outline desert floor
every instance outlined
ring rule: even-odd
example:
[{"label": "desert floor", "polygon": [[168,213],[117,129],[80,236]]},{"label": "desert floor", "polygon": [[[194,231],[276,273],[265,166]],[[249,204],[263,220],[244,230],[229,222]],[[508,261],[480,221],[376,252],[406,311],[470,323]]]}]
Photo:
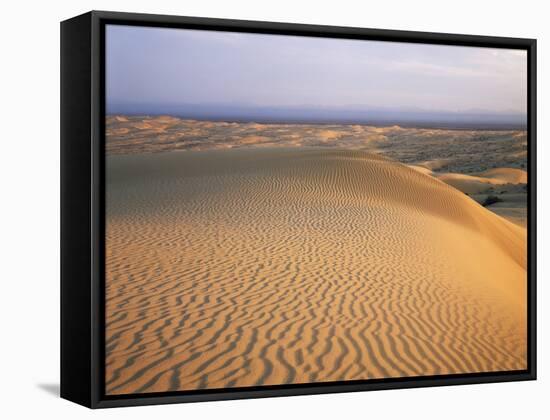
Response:
[{"label": "desert floor", "polygon": [[[526,369],[526,231],[521,225],[521,210],[515,224],[488,210],[469,196],[486,193],[488,188],[508,188],[523,175],[520,168],[495,172],[475,165],[465,181],[452,165],[438,172],[432,159],[396,157],[379,150],[387,146],[379,139],[375,151],[343,150],[336,147],[218,148],[157,153],[109,154],[107,158],[106,301],[106,389],[108,394],[134,393],[298,383]],[[487,189],[470,190],[481,182]]]}]

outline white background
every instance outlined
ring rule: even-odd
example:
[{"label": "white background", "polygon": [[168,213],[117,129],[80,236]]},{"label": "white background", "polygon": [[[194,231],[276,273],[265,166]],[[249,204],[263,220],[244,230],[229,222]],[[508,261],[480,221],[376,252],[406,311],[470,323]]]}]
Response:
[{"label": "white background", "polygon": [[[0,279],[0,417],[8,419],[45,417],[75,419],[102,418],[131,419],[152,418],[290,419],[299,417],[336,419],[349,417],[376,418],[462,419],[475,418],[518,419],[530,414],[538,418],[550,415],[549,301],[547,280],[550,273],[548,248],[550,201],[549,194],[550,177],[549,124],[550,27],[544,1],[417,0],[335,1],[263,0],[180,0],[86,1],[75,2],[19,1],[3,2],[2,9],[0,66],[1,154],[0,175],[2,196],[0,237],[2,245]],[[511,383],[299,397],[295,397],[91,411],[57,397],[59,380],[59,41],[59,22],[91,9],[319,24],[538,38],[538,175],[539,215],[538,226],[539,380],[535,382]]]}]

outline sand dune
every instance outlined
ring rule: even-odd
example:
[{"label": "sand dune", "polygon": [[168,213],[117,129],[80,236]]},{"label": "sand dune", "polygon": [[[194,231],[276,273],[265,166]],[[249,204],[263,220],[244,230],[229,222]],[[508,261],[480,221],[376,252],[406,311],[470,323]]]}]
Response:
[{"label": "sand dune", "polygon": [[509,184],[527,184],[527,173],[525,170],[514,168],[497,168],[485,171],[478,175],[492,180],[496,183]]},{"label": "sand dune", "polygon": [[443,167],[449,163],[450,159],[435,159],[431,160],[418,163],[417,165],[421,167],[427,168],[429,170],[435,170],[439,169]]},{"label": "sand dune", "polygon": [[487,207],[494,213],[526,229],[527,223],[527,172],[521,169],[513,168],[497,168],[489,170],[472,175],[456,173],[440,173],[434,172],[424,165],[407,165],[411,168],[421,173],[438,179],[469,195],[472,198],[480,203],[484,203],[488,196],[497,197],[499,201]]},{"label": "sand dune", "polygon": [[261,385],[526,369],[526,231],[491,213],[464,194],[426,174],[378,156],[359,151],[278,148],[108,156],[106,273],[107,337],[106,389],[108,394],[134,393]]},{"label": "sand dune", "polygon": [[414,165],[408,165],[409,168],[414,169],[414,170],[423,174],[436,177],[431,169],[428,168],[424,166]]},{"label": "sand dune", "polygon": [[465,193],[474,194],[485,191],[492,186],[498,185],[515,184],[527,184],[527,174],[524,170],[513,168],[497,168],[480,173],[476,175],[458,174],[454,173],[432,174],[441,180]]},{"label": "sand dune", "polygon": [[499,185],[504,184],[497,179],[497,180],[480,176],[454,173],[445,173],[436,175],[437,178],[446,183],[465,193],[472,194],[476,194],[485,191],[493,185]]},{"label": "sand dune", "polygon": [[[395,126],[378,126],[355,124],[305,124],[271,123],[261,124],[253,122],[198,121],[168,116],[136,116],[110,115],[106,118],[107,154],[121,154],[183,150],[206,150],[261,146],[272,147],[300,147],[305,146],[338,148],[371,151],[379,151],[393,159],[404,163],[425,166],[433,170],[444,169],[448,172],[479,172],[496,166],[517,167],[526,161],[527,131],[456,130],[448,129],[433,129]],[[241,142],[242,137],[256,136],[254,141]]]},{"label": "sand dune", "polygon": [[510,184],[514,185],[521,184],[527,184],[527,171],[515,168],[497,168],[474,174],[446,173],[441,173],[433,172],[431,168],[424,165],[407,165],[411,168],[419,172],[436,178],[450,185],[463,192],[470,194],[476,194],[487,190],[493,186]]}]

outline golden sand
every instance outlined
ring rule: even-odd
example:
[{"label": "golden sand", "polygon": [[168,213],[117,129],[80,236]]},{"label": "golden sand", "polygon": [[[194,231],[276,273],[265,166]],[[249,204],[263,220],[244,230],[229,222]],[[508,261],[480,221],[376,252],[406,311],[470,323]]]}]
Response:
[{"label": "golden sand", "polygon": [[496,371],[526,369],[526,231],[489,211],[461,192],[427,174],[362,151],[299,149],[258,149],[109,156],[107,160],[106,333],[107,356],[106,383],[107,394],[134,393]]},{"label": "golden sand", "polygon": [[512,168],[499,168],[480,173],[476,175],[472,175],[452,173],[445,173],[434,176],[465,193],[474,194],[485,191],[488,187],[497,185],[518,184],[527,184],[527,174],[524,170]]},{"label": "golden sand", "polygon": [[492,186],[527,184],[527,171],[515,168],[497,168],[489,170],[476,174],[444,173],[437,173],[432,171],[429,167],[422,165],[407,165],[411,168],[421,173],[432,176],[448,184],[465,193],[472,194],[476,194],[485,191]]}]

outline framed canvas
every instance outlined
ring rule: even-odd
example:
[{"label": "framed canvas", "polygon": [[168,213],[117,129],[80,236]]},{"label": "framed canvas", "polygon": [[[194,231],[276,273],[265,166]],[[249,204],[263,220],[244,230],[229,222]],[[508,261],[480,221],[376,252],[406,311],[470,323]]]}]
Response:
[{"label": "framed canvas", "polygon": [[536,40],[104,12],[90,12],[61,23],[61,396],[89,408],[528,380],[536,378],[535,260],[536,250]]}]

